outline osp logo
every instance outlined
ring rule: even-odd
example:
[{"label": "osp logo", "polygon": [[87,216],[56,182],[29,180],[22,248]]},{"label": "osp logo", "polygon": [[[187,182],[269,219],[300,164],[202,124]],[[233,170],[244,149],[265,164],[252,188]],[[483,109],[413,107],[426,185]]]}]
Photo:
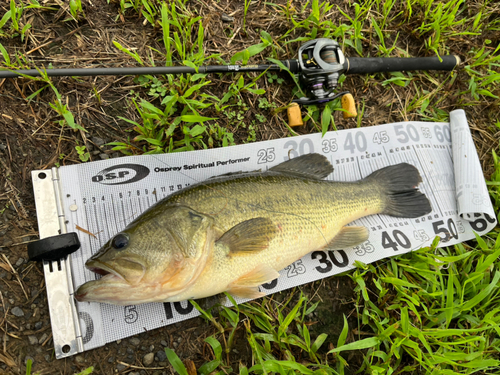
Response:
[{"label": "osp logo", "polygon": [[148,168],[142,165],[134,164],[123,164],[108,168],[101,171],[96,175],[92,177],[92,181],[100,183],[106,185],[115,185],[131,183],[136,182],[148,176],[150,172]]}]

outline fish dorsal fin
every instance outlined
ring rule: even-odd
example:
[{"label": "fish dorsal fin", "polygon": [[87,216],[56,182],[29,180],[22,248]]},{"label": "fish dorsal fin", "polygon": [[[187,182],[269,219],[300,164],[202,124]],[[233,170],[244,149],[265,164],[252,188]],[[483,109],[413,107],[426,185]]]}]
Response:
[{"label": "fish dorsal fin", "polygon": [[331,250],[338,250],[351,247],[359,244],[369,239],[369,232],[367,228],[363,226],[344,226],[340,231],[334,238],[326,247],[326,249]]},{"label": "fish dorsal fin", "polygon": [[229,284],[227,291],[232,295],[243,298],[256,298],[264,296],[266,294],[259,291],[258,286],[271,281],[279,277],[279,273],[268,265],[262,264],[255,268],[255,269]]},{"label": "fish dorsal fin", "polygon": [[278,172],[299,177],[311,178],[320,180],[325,178],[333,172],[333,167],[326,157],[322,155],[314,153],[315,154],[307,154],[291,159],[271,168],[270,171]]},{"label": "fish dorsal fin", "polygon": [[259,217],[253,219],[247,220],[236,225],[222,235],[216,243],[217,246],[222,246],[226,248],[225,250],[228,255],[233,255],[239,252],[247,252],[260,251],[265,249],[269,246],[269,242],[274,238],[277,230],[275,224],[268,218]]}]

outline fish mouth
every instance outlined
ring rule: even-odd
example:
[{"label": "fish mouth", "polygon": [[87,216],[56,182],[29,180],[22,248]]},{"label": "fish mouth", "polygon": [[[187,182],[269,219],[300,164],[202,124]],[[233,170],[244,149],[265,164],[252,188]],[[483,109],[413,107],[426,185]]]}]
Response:
[{"label": "fish mouth", "polygon": [[84,302],[85,300],[85,298],[87,294],[87,292],[79,293],[78,291],[74,293],[74,295],[75,299],[79,302]]},{"label": "fish mouth", "polygon": [[[131,259],[123,259],[121,264],[108,264],[94,259],[90,259],[85,263],[86,268],[95,273],[102,276],[96,280],[92,280],[80,285],[74,294],[74,298],[79,302],[93,302],[110,303],[118,305],[130,305],[129,301],[137,300],[142,301],[143,295],[148,286],[140,283],[145,273],[145,269],[143,265]],[[123,265],[135,267],[138,272],[134,275],[127,272],[128,268],[123,268],[123,272],[119,272],[116,268],[122,269]]]},{"label": "fish mouth", "polygon": [[117,271],[109,266],[96,260],[89,259],[85,265],[87,269],[101,276],[98,280],[90,281],[80,286],[74,294],[75,299],[80,302],[94,300],[96,292],[110,284],[117,286],[126,283],[125,278]]},{"label": "fish mouth", "polygon": [[124,277],[116,270],[109,266],[96,260],[90,260],[85,263],[86,268],[93,272],[102,276],[104,277],[100,279],[110,279],[114,277],[118,278],[124,281],[126,281]]}]

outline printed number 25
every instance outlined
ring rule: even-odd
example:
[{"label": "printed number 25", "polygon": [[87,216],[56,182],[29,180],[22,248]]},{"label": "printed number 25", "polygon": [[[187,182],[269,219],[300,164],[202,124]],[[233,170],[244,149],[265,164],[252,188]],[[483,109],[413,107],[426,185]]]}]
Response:
[{"label": "printed number 25", "polygon": [[258,164],[261,164],[274,161],[276,157],[275,154],[275,149],[273,148],[269,148],[265,149],[262,149],[258,150],[257,154],[258,158]]},{"label": "printed number 25", "polygon": [[300,274],[304,274],[306,272],[306,268],[303,264],[301,259],[300,259],[285,268],[286,271],[287,269],[287,276],[288,278],[292,277],[297,276]]}]

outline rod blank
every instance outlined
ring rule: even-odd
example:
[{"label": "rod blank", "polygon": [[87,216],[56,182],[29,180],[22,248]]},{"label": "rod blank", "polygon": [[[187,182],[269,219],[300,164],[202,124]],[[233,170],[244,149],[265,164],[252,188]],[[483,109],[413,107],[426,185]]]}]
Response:
[{"label": "rod blank", "polygon": [[[46,69],[47,76],[100,76],[107,75],[114,76],[137,75],[150,75],[196,73],[212,73],[247,72],[259,72],[267,70],[274,71],[278,71],[282,69],[276,64],[263,64],[261,65],[250,65],[246,66],[234,65],[218,65],[200,66],[197,71],[193,68],[185,66],[163,67],[142,67],[108,68],[79,68],[57,69]],[[16,70],[10,71],[4,70],[0,70],[0,78],[13,78],[20,77],[20,74],[36,77],[42,76],[37,69],[30,69],[28,70]],[[281,63],[293,73],[299,73],[299,66],[297,60],[285,60]]]},{"label": "rod blank", "polygon": [[[164,74],[172,74],[193,73],[197,72],[193,68],[182,66],[176,67],[142,67],[120,68],[80,68],[58,69],[47,69],[46,71],[48,76],[91,76],[112,75],[116,76],[127,75]],[[20,73],[28,76],[37,77],[41,76],[40,72],[35,69],[26,70],[0,71],[0,78],[13,78],[20,77]],[[202,74],[202,69],[207,67],[200,67],[199,70]]]}]

